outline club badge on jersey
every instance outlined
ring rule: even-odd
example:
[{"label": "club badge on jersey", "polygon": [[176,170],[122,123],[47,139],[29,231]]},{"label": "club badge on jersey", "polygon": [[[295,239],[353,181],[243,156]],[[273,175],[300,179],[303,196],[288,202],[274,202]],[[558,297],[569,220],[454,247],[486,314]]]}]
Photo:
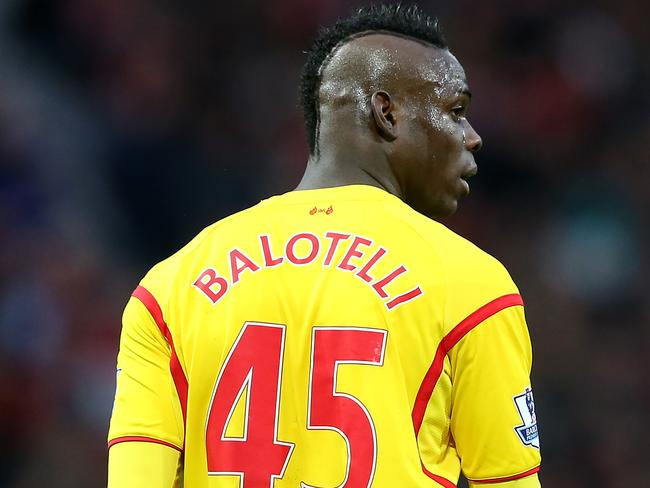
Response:
[{"label": "club badge on jersey", "polygon": [[514,428],[517,434],[524,445],[533,447],[539,449],[540,445],[533,393],[531,388],[527,387],[523,393],[514,397],[513,398],[515,405],[522,420],[523,424]]}]

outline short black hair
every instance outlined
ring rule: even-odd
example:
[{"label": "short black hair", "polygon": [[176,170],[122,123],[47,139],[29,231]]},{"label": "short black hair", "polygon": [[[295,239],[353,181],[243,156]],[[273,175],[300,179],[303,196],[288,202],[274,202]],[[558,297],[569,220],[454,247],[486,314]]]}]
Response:
[{"label": "short black hair", "polygon": [[350,16],[338,20],[330,27],[322,28],[307,54],[307,58],[302,70],[300,84],[300,98],[310,154],[315,154],[318,125],[320,115],[318,94],[320,89],[321,77],[324,65],[336,47],[358,34],[368,31],[380,31],[398,34],[419,40],[440,48],[447,48],[447,44],[439,26],[438,20],[427,15],[417,5],[405,6],[398,4],[386,4],[382,5],[373,5],[356,10]]}]

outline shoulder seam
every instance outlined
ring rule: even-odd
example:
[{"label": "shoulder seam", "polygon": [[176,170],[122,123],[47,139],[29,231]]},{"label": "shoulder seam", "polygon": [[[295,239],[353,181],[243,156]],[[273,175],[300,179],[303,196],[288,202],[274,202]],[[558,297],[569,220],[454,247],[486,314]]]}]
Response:
[{"label": "shoulder seam", "polygon": [[519,294],[508,294],[495,299],[482,306],[457,324],[452,330],[443,337],[438,346],[432,363],[423,379],[415,399],[412,414],[412,419],[416,436],[418,435],[424,416],[426,408],[442,371],[446,355],[466,334],[490,317],[507,308],[515,306],[523,306],[523,300]]},{"label": "shoulder seam", "polygon": [[146,308],[170,347],[170,371],[178,396],[182,412],[184,427],[185,429],[187,414],[188,388],[189,388],[187,376],[185,374],[178,358],[171,333],[164,319],[161,308],[156,299],[145,287],[139,285],[132,293],[132,297],[138,299]]},{"label": "shoulder seam", "polygon": [[[515,306],[523,306],[522,297],[518,294],[509,294],[497,298],[484,305],[469,315],[455,326],[450,332],[443,337],[438,346],[431,365],[425,374],[415,398],[412,413],[412,419],[416,441],[423,421],[427,406],[444,367],[444,360],[450,350],[469,332],[489,318],[503,310]],[[423,472],[428,475],[424,462],[420,459]]]}]

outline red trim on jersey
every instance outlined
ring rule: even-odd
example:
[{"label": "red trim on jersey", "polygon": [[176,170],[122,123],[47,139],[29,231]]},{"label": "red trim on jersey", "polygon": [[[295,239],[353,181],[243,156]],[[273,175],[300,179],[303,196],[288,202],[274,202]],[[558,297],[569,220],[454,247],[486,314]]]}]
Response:
[{"label": "red trim on jersey", "polygon": [[170,364],[170,371],[179,397],[184,422],[186,419],[187,411],[188,381],[184,373],[174,347],[172,336],[163,317],[162,311],[156,299],[144,286],[139,286],[133,291],[132,296],[140,300],[148,310],[170,347],[171,351]]},{"label": "red trim on jersey", "polygon": [[534,474],[539,472],[540,466],[531,469],[523,473],[506,477],[488,479],[478,480],[470,480],[474,483],[498,483],[510,481],[520,479]]},{"label": "red trim on jersey", "polygon": [[498,298],[488,303],[477,310],[464,319],[449,332],[440,342],[433,361],[422,382],[415,400],[412,415],[416,438],[420,429],[427,405],[443,369],[445,356],[464,336],[481,323],[490,317],[506,308],[524,304],[520,294],[510,294]]},{"label": "red trim on jersey", "polygon": [[400,295],[386,303],[386,307],[390,310],[403,303],[411,300],[419,296],[423,293],[419,286],[414,289],[407,292],[401,295]]},{"label": "red trim on jersey", "polygon": [[[520,294],[509,294],[498,298],[481,307],[461,321],[443,338],[438,346],[434,359],[422,382],[415,400],[412,414],[412,418],[416,439],[420,429],[428,403],[439,378],[443,370],[444,359],[449,351],[469,332],[485,320],[506,308],[524,304]],[[428,471],[422,462],[423,472],[446,488],[455,488],[454,484],[443,478]]]},{"label": "red trim on jersey", "polygon": [[457,488],[457,485],[442,476],[436,475],[427,470],[423,463],[422,464],[422,469],[424,473],[439,484],[445,488]]},{"label": "red trim on jersey", "polygon": [[118,437],[113,439],[108,442],[108,448],[109,448],[116,444],[124,442],[144,442],[155,443],[163,445],[174,449],[182,453],[182,449],[173,444],[169,442],[149,437],[143,436],[124,436],[122,437]]}]

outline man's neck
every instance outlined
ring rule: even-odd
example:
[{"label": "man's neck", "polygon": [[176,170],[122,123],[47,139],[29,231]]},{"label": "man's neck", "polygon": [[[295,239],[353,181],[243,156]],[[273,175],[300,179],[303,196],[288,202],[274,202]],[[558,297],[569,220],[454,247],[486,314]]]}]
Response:
[{"label": "man's neck", "polygon": [[304,190],[353,185],[366,185],[380,188],[401,198],[401,189],[387,162],[380,164],[361,165],[356,161],[329,158],[321,156],[317,160],[313,157],[309,159],[304,175],[296,190]]}]

